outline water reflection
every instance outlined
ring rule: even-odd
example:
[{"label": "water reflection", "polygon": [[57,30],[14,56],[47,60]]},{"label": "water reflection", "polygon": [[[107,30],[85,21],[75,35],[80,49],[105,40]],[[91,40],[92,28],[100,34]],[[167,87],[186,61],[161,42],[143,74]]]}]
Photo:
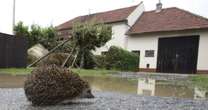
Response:
[{"label": "water reflection", "polygon": [[206,90],[200,89],[197,87],[190,87],[182,85],[178,85],[175,83],[166,82],[154,80],[155,79],[142,78],[144,79],[138,79],[138,84],[137,93],[140,95],[157,96],[170,97],[183,98],[200,99],[204,99],[208,98],[208,91]]},{"label": "water reflection", "polygon": [[[201,89],[201,87],[194,87],[191,85],[181,85],[177,83],[169,81],[163,81],[152,79],[146,78],[132,79],[126,78],[106,77],[97,77],[89,76],[87,77],[83,77],[84,79],[85,80],[89,82],[93,90],[98,91],[107,91],[123,93],[134,94],[150,96],[156,96],[169,97],[198,99],[208,99],[208,90],[204,89]],[[25,77],[26,76],[14,76],[4,75],[0,75],[0,88],[22,88],[24,83]]]},{"label": "water reflection", "polygon": [[133,80],[121,78],[117,78],[105,77],[83,77],[84,79],[90,83],[92,89],[98,91],[109,91],[118,92],[127,93],[136,94],[137,92],[137,80]]},{"label": "water reflection", "polygon": [[148,79],[146,78],[144,79],[138,79],[138,85],[137,94],[146,95],[151,96],[155,96],[155,89],[156,81],[152,79]]},{"label": "water reflection", "polygon": [[0,88],[22,88],[24,84],[24,82],[26,78],[25,76],[21,76],[7,75],[0,75]]},{"label": "water reflection", "polygon": [[201,89],[197,87],[195,87],[194,90],[195,94],[194,95],[194,99],[204,99],[208,98],[208,91],[206,90]]},{"label": "water reflection", "polygon": [[145,78],[147,79],[138,79],[138,86],[137,93],[141,95],[156,96],[170,97],[187,98],[192,98],[194,97],[194,93],[193,89],[183,85],[177,85],[174,83],[167,82],[154,80],[155,79],[151,79]]},{"label": "water reflection", "polygon": [[84,79],[88,81],[91,85],[93,90],[100,91],[111,91],[115,92],[128,93],[141,95],[150,96],[154,96],[171,97],[180,98],[199,99],[204,99],[208,98],[208,91],[206,90],[202,90],[197,88],[199,87],[194,87],[194,88],[191,86],[180,85],[176,83],[172,82],[156,80],[155,79],[143,78],[131,80],[129,79],[119,78],[93,77],[84,77]]}]

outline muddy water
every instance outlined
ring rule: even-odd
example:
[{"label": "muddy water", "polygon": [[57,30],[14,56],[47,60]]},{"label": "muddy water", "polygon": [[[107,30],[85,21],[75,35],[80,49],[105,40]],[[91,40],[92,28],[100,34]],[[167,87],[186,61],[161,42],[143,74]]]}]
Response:
[{"label": "muddy water", "polygon": [[24,84],[25,79],[26,77],[25,76],[21,76],[7,75],[0,75],[0,88],[22,88]]},{"label": "muddy water", "polygon": [[[149,96],[153,96],[172,97],[179,98],[198,99],[207,99],[208,97],[208,91],[204,90],[202,90],[198,87],[194,87],[186,85],[179,85],[175,83],[165,81],[161,81],[152,79],[131,79],[125,78],[105,77],[91,77],[87,76],[89,77],[83,77],[84,79],[90,83],[93,90],[98,91],[102,91],[107,92],[105,91],[114,92],[124,93],[131,94],[135,94]],[[0,88],[22,88],[24,84],[25,76],[16,76],[4,75],[0,75]]]},{"label": "muddy water", "polygon": [[135,94],[147,96],[153,96],[172,97],[179,98],[198,99],[207,99],[208,97],[208,91],[206,90],[202,90],[198,87],[194,87],[190,85],[181,85],[174,82],[163,81],[151,79],[142,79],[144,78],[138,79],[114,78],[98,77],[100,78],[89,77],[85,77],[85,78],[91,85],[94,90],[101,91],[109,91],[125,93]]}]

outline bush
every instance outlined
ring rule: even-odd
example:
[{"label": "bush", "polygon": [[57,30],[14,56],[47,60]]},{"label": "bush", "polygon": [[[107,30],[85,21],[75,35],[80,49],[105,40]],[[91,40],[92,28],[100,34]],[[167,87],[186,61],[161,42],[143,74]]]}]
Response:
[{"label": "bush", "polygon": [[105,68],[110,69],[124,70],[127,71],[131,70],[132,71],[136,70],[138,67],[139,60],[138,60],[139,58],[137,54],[136,56],[136,54],[123,49],[115,46],[111,46],[107,53],[104,56],[105,62],[104,60],[105,64],[104,63],[105,67]]},{"label": "bush", "polygon": [[106,67],[105,56],[103,55],[96,55],[95,57],[96,61],[95,59],[96,67],[99,68],[104,69]]},{"label": "bush", "polygon": [[[84,63],[83,68],[86,69],[93,69],[96,65],[95,61],[95,57],[92,52],[88,52],[90,51],[86,52],[85,51],[84,58]],[[78,56],[76,60],[77,67],[78,65],[80,67],[81,54],[78,54]]]}]

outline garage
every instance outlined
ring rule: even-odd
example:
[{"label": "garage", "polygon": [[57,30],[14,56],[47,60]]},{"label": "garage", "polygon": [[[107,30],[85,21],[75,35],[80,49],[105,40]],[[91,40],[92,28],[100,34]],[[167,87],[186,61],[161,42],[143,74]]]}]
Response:
[{"label": "garage", "polygon": [[196,73],[197,71],[198,54],[199,44],[199,40],[200,36],[181,36],[177,37],[173,37],[159,38],[158,43],[158,48],[157,67],[157,72],[166,73]]}]

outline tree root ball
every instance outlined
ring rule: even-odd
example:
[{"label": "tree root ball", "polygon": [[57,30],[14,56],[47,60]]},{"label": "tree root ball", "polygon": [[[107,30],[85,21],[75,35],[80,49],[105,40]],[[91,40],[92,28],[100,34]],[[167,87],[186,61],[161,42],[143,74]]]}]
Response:
[{"label": "tree root ball", "polygon": [[91,92],[90,86],[89,86],[88,82],[85,81],[81,79],[79,75],[74,73],[66,68],[59,67],[55,65],[51,65],[49,66],[45,66],[39,67],[33,70],[32,72],[27,78],[24,85],[25,94],[29,102],[30,101],[31,101],[33,105],[52,105],[57,104],[63,102],[67,100],[71,100],[75,98],[94,98],[94,97]]}]

